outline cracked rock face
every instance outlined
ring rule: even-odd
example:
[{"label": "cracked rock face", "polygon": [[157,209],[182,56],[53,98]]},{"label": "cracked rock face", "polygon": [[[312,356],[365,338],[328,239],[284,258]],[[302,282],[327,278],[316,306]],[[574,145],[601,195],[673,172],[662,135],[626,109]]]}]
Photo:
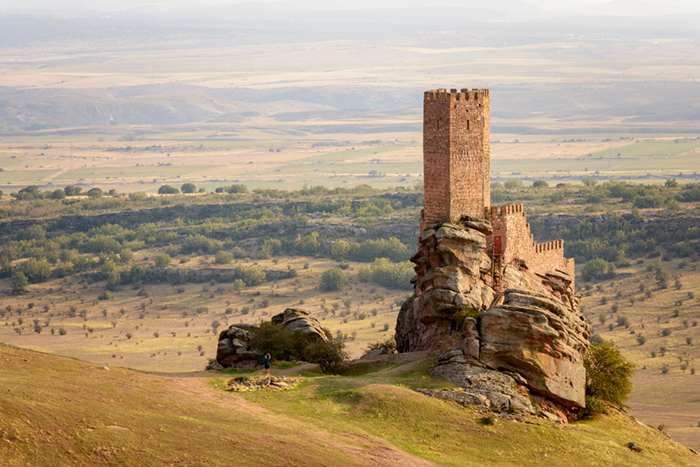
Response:
[{"label": "cracked rock face", "polygon": [[583,356],[589,347],[590,328],[582,316],[554,297],[531,291],[509,289],[505,292],[503,305],[492,308],[483,313],[481,320],[481,347],[480,360],[489,368],[512,371],[522,376],[529,388],[570,408],[585,406],[585,369],[583,365]]},{"label": "cracked rock face", "polygon": [[320,323],[316,319],[312,317],[308,311],[297,308],[287,308],[284,312],[274,316],[271,319],[272,323],[284,326],[288,329],[294,332],[300,332],[321,340],[326,341],[330,340],[331,336],[330,332],[321,327]]},{"label": "cracked rock face", "polygon": [[436,229],[426,229],[420,237],[418,252],[410,259],[416,264],[415,269],[417,274],[414,295],[404,302],[397,319],[396,334],[397,349],[401,352],[407,352],[433,349],[441,345],[449,346],[455,331],[453,326],[455,314],[464,309],[479,310],[483,303],[490,303],[493,299],[493,290],[487,284],[485,275],[490,272],[491,262],[486,252],[486,235],[479,230],[446,223]]},{"label": "cracked rock face", "polygon": [[[575,293],[572,279],[566,271],[556,270],[541,274],[533,272],[520,262],[503,265],[502,281],[504,293],[498,296],[492,288],[491,261],[486,249],[486,235],[490,234],[487,222],[467,220],[458,224],[439,224],[425,230],[419,240],[418,251],[411,259],[415,264],[414,293],[403,305],[397,319],[395,338],[399,352],[430,350],[437,353],[456,348],[460,354],[453,363],[468,364],[506,374],[524,387],[569,409],[585,407],[585,371],[582,358],[589,348],[590,327],[578,311],[579,296]],[[479,314],[482,304],[489,309]],[[494,299],[502,304],[495,306]]]},{"label": "cracked rock face", "polygon": [[[530,402],[528,389],[517,383],[513,377],[500,372],[477,366],[464,363],[461,358],[461,351],[450,351],[455,354],[446,360],[439,360],[439,365],[432,370],[431,374],[446,379],[460,388],[459,390],[445,390],[440,394],[430,394],[443,398],[448,398],[466,405],[476,405],[493,411],[502,412],[512,411],[522,414],[535,414],[536,410]],[[447,354],[443,354],[440,358],[441,359]]]}]

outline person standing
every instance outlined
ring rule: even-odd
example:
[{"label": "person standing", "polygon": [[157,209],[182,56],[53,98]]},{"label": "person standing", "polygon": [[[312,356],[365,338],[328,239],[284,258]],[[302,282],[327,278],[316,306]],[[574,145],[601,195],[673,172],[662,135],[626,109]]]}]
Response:
[{"label": "person standing", "polygon": [[265,374],[267,375],[269,374],[270,364],[270,359],[271,357],[269,353],[264,356],[264,362]]}]

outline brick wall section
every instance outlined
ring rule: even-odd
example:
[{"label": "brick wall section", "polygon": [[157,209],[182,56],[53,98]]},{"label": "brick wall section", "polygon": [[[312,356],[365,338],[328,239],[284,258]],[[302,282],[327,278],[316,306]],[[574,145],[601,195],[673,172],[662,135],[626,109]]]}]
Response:
[{"label": "brick wall section", "polygon": [[541,274],[558,269],[568,272],[573,279],[574,275],[574,260],[565,258],[564,255],[563,240],[556,240],[538,244],[534,242],[522,204],[515,204],[498,207],[492,207],[487,213],[491,219],[494,234],[487,239],[489,251],[493,249],[493,236],[499,235],[502,239],[502,260],[504,264],[517,259],[525,260],[530,270]]},{"label": "brick wall section", "polygon": [[449,93],[444,89],[425,92],[424,98],[424,134],[423,138],[424,150],[424,179],[425,193],[424,210],[421,215],[422,228],[425,224],[441,220],[456,220],[465,215],[476,217],[483,216],[484,208],[490,205],[490,98],[488,89],[473,90],[463,89],[459,92],[453,88]]}]

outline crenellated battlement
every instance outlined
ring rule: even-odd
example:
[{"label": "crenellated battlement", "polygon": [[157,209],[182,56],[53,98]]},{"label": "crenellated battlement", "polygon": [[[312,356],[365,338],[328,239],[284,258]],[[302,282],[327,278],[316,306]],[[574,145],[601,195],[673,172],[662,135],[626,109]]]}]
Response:
[{"label": "crenellated battlement", "polygon": [[535,244],[535,252],[538,253],[557,250],[563,252],[564,247],[562,239],[555,240],[546,242],[539,244]]},{"label": "crenellated battlement", "polygon": [[451,89],[449,93],[445,88],[434,90],[424,92],[424,100],[428,101],[437,100],[446,100],[483,101],[484,99],[489,97],[489,89],[474,89],[470,90],[465,88],[458,91],[457,89]]}]

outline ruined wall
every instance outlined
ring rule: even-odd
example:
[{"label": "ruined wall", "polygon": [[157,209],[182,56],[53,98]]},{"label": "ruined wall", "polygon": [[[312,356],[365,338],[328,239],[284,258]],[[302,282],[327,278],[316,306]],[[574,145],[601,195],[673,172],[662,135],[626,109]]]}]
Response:
[{"label": "ruined wall", "polygon": [[427,224],[441,220],[457,220],[462,216],[482,217],[484,208],[490,205],[490,104],[489,91],[485,89],[470,91],[464,88],[459,92],[453,88],[449,93],[444,89],[425,92],[424,98],[424,184],[425,188],[424,209],[421,215],[421,230]]},{"label": "ruined wall", "polygon": [[558,269],[568,272],[572,279],[575,275],[574,266],[574,260],[565,258],[564,253],[563,240],[556,240],[538,244],[534,242],[522,204],[515,204],[490,208],[490,215],[494,234],[488,238],[488,251],[493,251],[494,236],[501,236],[502,248],[502,262],[506,264],[518,259],[526,260],[529,270],[541,274]]}]

